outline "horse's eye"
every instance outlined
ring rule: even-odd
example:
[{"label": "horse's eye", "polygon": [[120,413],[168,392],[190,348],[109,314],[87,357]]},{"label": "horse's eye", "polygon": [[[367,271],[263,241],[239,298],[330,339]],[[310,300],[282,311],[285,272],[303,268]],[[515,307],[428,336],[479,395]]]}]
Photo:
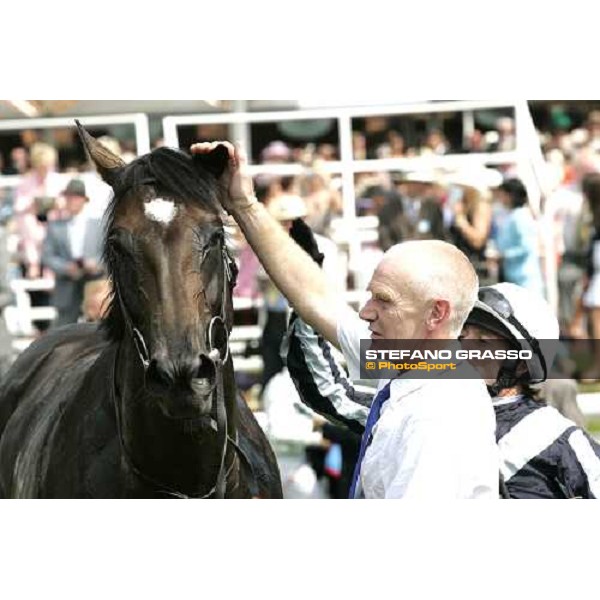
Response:
[{"label": "horse's eye", "polygon": [[112,247],[118,250],[123,250],[130,253],[134,252],[134,240],[132,235],[129,231],[122,228],[116,228],[111,234],[107,241]]}]

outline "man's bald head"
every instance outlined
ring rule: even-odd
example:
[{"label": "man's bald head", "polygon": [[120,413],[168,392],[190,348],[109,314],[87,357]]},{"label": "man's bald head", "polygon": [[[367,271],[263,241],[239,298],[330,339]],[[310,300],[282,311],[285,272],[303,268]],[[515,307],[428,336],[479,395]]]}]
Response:
[{"label": "man's bald head", "polygon": [[391,247],[385,254],[380,264],[387,269],[393,269],[399,285],[423,306],[434,300],[448,300],[451,309],[448,321],[448,333],[453,336],[459,334],[476,300],[479,282],[474,268],[464,253],[450,243],[436,240],[419,240],[405,242]]}]

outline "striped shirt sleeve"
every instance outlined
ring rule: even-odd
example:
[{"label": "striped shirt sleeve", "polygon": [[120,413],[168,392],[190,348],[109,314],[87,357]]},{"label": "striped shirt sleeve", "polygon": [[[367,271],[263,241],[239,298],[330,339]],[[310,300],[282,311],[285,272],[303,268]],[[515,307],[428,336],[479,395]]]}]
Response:
[{"label": "striped shirt sleeve", "polygon": [[284,346],[284,357],[291,377],[303,403],[329,420],[346,427],[359,435],[363,433],[373,394],[369,392],[362,392],[356,389],[348,378],[345,371],[335,358],[330,344],[296,315],[292,315],[287,334],[287,342]]}]

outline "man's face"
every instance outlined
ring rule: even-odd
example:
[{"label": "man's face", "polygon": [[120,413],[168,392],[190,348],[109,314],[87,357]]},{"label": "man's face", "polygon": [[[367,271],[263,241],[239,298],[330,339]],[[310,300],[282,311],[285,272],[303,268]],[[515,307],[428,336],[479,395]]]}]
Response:
[{"label": "man's face", "polygon": [[73,216],[78,215],[82,210],[85,205],[87,198],[83,196],[69,194],[65,197],[66,203],[66,207],[69,213]]},{"label": "man's face", "polygon": [[427,337],[424,321],[424,307],[419,304],[412,291],[407,284],[407,276],[398,270],[391,260],[384,258],[378,266],[368,287],[371,297],[360,311],[359,316],[369,323],[372,339],[423,339]]}]

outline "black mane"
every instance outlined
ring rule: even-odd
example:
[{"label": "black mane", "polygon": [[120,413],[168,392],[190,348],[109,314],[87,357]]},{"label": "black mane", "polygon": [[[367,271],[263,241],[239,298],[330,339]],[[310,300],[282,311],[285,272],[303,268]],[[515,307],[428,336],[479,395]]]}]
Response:
[{"label": "black mane", "polygon": [[[146,198],[160,197],[180,204],[195,205],[210,213],[218,215],[222,212],[218,199],[218,180],[189,155],[177,150],[166,148],[158,148],[123,167],[113,187],[113,196],[106,210],[103,258],[109,277],[113,283],[113,293],[102,325],[111,340],[120,340],[124,333],[125,323],[117,294],[116,283],[118,279],[116,267],[116,262],[120,259],[114,253],[109,242],[110,235],[113,229],[117,206],[131,196]],[[137,273],[132,273],[126,279],[127,285],[134,285]]]}]

